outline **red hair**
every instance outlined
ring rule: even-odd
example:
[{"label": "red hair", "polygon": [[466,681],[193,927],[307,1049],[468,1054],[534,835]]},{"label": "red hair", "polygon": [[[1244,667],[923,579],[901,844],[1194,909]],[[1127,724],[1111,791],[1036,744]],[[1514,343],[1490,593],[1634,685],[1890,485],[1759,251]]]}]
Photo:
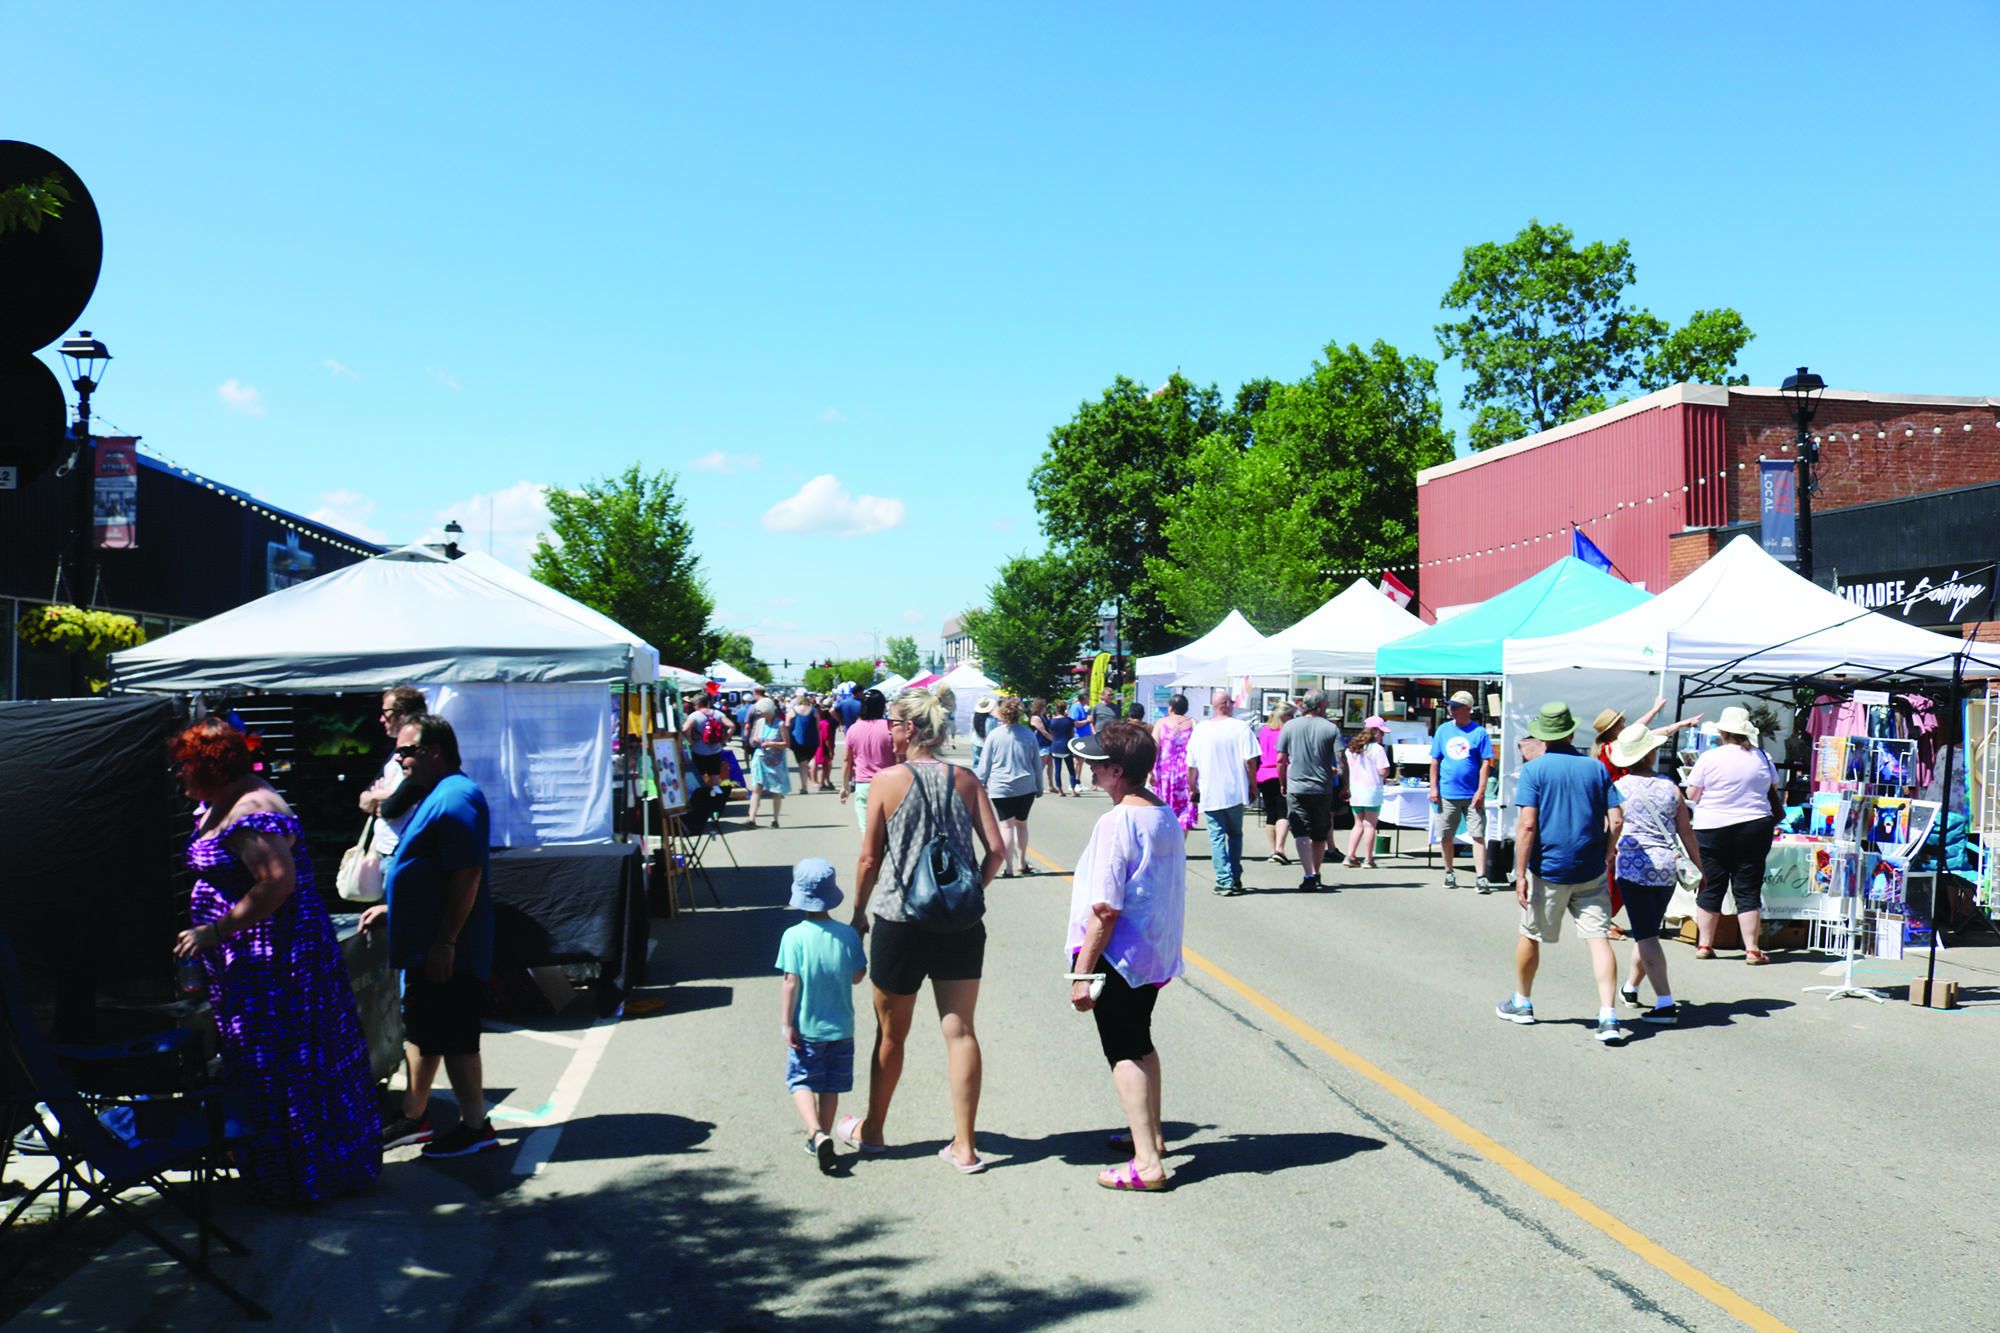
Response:
[{"label": "red hair", "polygon": [[210,717],[183,730],[171,743],[170,753],[173,762],[182,767],[195,785],[205,790],[215,790],[239,780],[252,771],[252,760],[248,744],[243,734],[218,717]]}]

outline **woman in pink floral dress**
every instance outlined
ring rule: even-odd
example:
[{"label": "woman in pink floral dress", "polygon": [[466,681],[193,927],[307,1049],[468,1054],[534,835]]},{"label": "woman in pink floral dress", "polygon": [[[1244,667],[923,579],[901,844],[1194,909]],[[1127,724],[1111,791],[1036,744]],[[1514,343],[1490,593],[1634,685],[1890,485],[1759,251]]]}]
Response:
[{"label": "woman in pink floral dress", "polygon": [[1184,694],[1176,693],[1169,700],[1168,715],[1155,724],[1153,729],[1158,755],[1151,777],[1151,789],[1174,813],[1183,830],[1192,829],[1199,819],[1199,812],[1191,794],[1188,778],[1187,745],[1194,724],[1188,716],[1188,700]]}]

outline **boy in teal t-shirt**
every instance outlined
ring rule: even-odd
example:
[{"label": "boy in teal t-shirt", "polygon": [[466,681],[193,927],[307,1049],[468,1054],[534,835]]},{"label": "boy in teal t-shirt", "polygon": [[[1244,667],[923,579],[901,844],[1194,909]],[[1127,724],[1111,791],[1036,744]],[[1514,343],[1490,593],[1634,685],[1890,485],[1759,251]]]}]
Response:
[{"label": "boy in teal t-shirt", "polygon": [[790,906],[807,914],[782,935],[776,965],[783,973],[783,1029],[788,1048],[787,1085],[808,1131],[806,1147],[826,1173],[835,1166],[835,1144],[830,1132],[835,1120],[838,1095],[853,1088],[854,1030],[853,989],[866,975],[866,960],[859,935],[851,925],[831,920],[830,911],[844,899],[835,877],[835,868],[824,859],[810,858],[795,866]]}]

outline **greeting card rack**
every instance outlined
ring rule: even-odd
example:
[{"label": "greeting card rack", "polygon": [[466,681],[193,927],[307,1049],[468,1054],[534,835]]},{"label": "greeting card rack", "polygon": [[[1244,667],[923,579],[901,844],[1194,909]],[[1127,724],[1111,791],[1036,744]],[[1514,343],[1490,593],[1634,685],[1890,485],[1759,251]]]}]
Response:
[{"label": "greeting card rack", "polygon": [[1899,950],[1903,915],[1907,910],[1910,854],[1921,847],[1936,806],[1912,799],[1916,789],[1915,743],[1910,740],[1858,737],[1821,737],[1816,746],[1808,832],[1815,838],[1814,877],[1838,908],[1815,922],[1810,946],[1842,958],[1842,978],[1838,984],[1805,987],[1807,992],[1825,992],[1828,999],[1850,997],[1885,1003],[1886,995],[1855,983],[1854,967],[1871,934],[1895,928]]}]

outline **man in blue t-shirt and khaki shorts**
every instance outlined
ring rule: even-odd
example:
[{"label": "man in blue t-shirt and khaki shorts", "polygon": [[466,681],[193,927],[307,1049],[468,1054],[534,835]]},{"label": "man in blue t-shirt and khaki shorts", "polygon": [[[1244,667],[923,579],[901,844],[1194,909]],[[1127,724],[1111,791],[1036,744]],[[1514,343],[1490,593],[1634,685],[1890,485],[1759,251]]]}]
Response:
[{"label": "man in blue t-shirt and khaki shorts", "polygon": [[1478,892],[1485,894],[1498,887],[1487,880],[1485,794],[1494,759],[1492,742],[1483,724],[1472,723],[1473,695],[1461,690],[1450,697],[1451,720],[1440,725],[1433,739],[1430,770],[1430,802],[1439,826],[1446,889],[1458,888],[1454,867],[1456,830],[1463,819],[1470,839]]},{"label": "man in blue t-shirt and khaki shorts", "polygon": [[1517,845],[1516,896],[1522,911],[1516,950],[1517,990],[1495,1008],[1498,1016],[1520,1026],[1536,1022],[1531,994],[1543,944],[1559,941],[1564,915],[1571,918],[1589,950],[1601,1005],[1593,1035],[1603,1045],[1622,1046],[1629,1035],[1619,1026],[1614,1001],[1616,963],[1609,941],[1611,906],[1608,877],[1623,824],[1621,796],[1604,765],[1570,744],[1578,724],[1565,703],[1553,702],[1541,707],[1520,744],[1524,765],[1515,787],[1513,802]]}]

